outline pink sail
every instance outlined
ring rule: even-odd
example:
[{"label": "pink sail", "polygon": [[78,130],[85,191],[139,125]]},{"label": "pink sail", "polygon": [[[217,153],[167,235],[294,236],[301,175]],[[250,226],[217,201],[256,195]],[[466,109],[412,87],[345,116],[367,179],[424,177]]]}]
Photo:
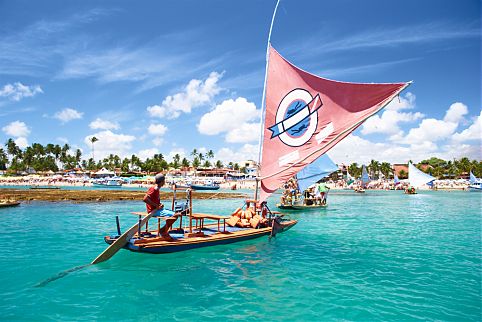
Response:
[{"label": "pink sail", "polygon": [[260,201],[264,201],[279,187],[306,166],[328,151],[365,121],[384,107],[410,83],[369,84],[340,82],[321,78],[301,70],[283,58],[274,48],[270,47],[268,73],[266,87],[266,112],[264,126],[261,166],[261,190]]}]

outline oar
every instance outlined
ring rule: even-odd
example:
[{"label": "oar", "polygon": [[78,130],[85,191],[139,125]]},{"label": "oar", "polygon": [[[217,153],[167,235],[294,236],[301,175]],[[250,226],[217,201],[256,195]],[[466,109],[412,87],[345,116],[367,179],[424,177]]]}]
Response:
[{"label": "oar", "polygon": [[[108,260],[127,244],[137,231],[139,226],[139,223],[135,223],[130,229],[126,231],[120,236],[110,245],[98,256],[90,264],[96,264]],[[140,223],[142,227],[158,210],[156,209],[143,218]]]},{"label": "oar", "polygon": [[[75,267],[62,272],[34,286],[39,287],[43,287],[50,283],[67,275],[73,272],[78,271],[82,269],[91,265],[99,263],[105,261],[109,259],[118,251],[133,237],[139,226],[139,223],[135,223],[130,229],[125,232],[120,236],[108,247],[93,261],[89,264]],[[157,209],[150,213],[141,220],[141,227],[156,213]]]}]

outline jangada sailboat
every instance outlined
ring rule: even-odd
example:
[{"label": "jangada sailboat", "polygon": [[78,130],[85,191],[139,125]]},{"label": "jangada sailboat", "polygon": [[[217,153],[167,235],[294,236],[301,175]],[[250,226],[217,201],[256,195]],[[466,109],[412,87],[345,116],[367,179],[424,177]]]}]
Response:
[{"label": "jangada sailboat", "polygon": [[295,196],[288,188],[284,190],[280,203],[276,206],[281,209],[294,210],[313,210],[327,207],[327,196],[329,189],[324,183],[317,184],[321,179],[328,176],[332,173],[338,170],[337,165],[325,154],[314,162],[307,166],[296,174],[296,181],[298,185],[298,189],[294,192]]},{"label": "jangada sailboat", "polygon": [[417,194],[416,189],[420,188],[424,186],[433,186],[433,181],[437,179],[436,178],[430,175],[425,173],[418,169],[412,164],[414,163],[409,162],[408,165],[408,180],[410,184],[410,188],[409,186],[405,191],[406,194]]},{"label": "jangada sailboat", "polygon": [[469,190],[472,191],[482,191],[482,179],[475,177],[475,175],[470,170],[469,185]]},{"label": "jangada sailboat", "polygon": [[[117,235],[106,236],[105,241],[111,245],[91,263],[95,264],[107,260],[123,247],[136,252],[161,253],[181,251],[195,248],[227,244],[268,235],[272,236],[293,227],[298,221],[287,219],[278,213],[270,211],[267,205],[268,197],[291,178],[316,160],[362,124],[367,118],[377,113],[405,88],[411,83],[368,84],[339,82],[325,79],[303,71],[286,60],[273,48],[268,39],[265,87],[263,95],[262,143],[260,147],[260,174],[254,200],[246,200],[243,207],[234,211],[231,216],[196,213],[190,201],[188,206],[178,207],[175,199],[171,211],[144,213],[136,213],[139,217],[139,222],[123,233],[118,229]],[[184,219],[187,228],[178,228],[165,232],[159,227],[161,219],[174,221],[174,218]],[[159,219],[157,229],[149,229],[148,221],[157,217]],[[169,238],[160,237],[166,233],[170,234]]]}]

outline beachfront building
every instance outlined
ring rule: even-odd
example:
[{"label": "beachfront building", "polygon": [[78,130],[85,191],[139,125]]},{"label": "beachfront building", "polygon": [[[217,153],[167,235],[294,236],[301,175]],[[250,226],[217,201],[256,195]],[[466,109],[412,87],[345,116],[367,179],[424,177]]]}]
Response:
[{"label": "beachfront building", "polygon": [[393,173],[398,177],[401,179],[407,178],[408,176],[408,164],[394,164],[392,165]]},{"label": "beachfront building", "polygon": [[241,167],[245,169],[244,174],[245,172],[246,178],[252,178],[254,179],[257,175],[258,166],[255,160],[247,160],[242,162],[241,163]]}]

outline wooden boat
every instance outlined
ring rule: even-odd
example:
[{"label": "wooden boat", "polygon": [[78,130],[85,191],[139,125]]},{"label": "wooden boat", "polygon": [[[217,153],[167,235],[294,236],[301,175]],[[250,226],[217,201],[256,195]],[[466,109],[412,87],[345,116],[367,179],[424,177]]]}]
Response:
[{"label": "wooden boat", "polygon": [[9,207],[14,207],[20,205],[20,202],[16,201],[0,201],[0,208]]},{"label": "wooden boat", "polygon": [[[126,243],[123,248],[136,252],[155,253],[171,253],[204,247],[228,244],[253,239],[286,231],[295,225],[297,221],[278,217],[279,212],[271,212],[266,208],[261,207],[253,200],[246,200],[245,208],[266,219],[264,225],[258,224],[248,227],[229,226],[230,216],[221,216],[212,214],[192,213],[191,190],[187,190],[187,202],[179,205],[174,194],[172,211],[167,213],[172,216],[153,217],[153,221],[157,219],[157,229],[149,229],[149,220],[145,221],[145,229],[141,229],[144,225],[139,223],[137,232]],[[168,237],[161,237],[161,221],[174,217],[179,218],[179,227],[168,232]],[[118,234],[114,236],[105,236],[104,241],[108,244],[113,244],[122,234],[118,225]],[[139,222],[149,214],[136,212],[132,214],[139,216]],[[183,217],[189,221],[184,228],[183,224]]]},{"label": "wooden boat", "polygon": [[[108,236],[103,239],[111,245],[91,263],[96,264],[109,259],[122,247],[134,251],[156,253],[172,252],[236,242],[268,235],[272,236],[292,228],[297,222],[270,210],[267,205],[268,197],[307,165],[313,162],[361,125],[367,118],[377,113],[411,83],[360,84],[333,81],[310,74],[290,63],[271,46],[268,40],[265,85],[262,104],[264,117],[259,157],[260,169],[254,200],[247,200],[242,209],[237,209],[230,218],[212,214],[198,214],[193,211],[191,197],[188,204],[177,204],[173,196],[172,216],[158,217],[157,231],[148,228],[149,221],[157,212],[135,214],[139,216],[139,222],[123,233],[118,229],[116,236]],[[170,229],[166,237],[166,228],[160,228],[161,219],[171,224],[175,216],[179,221],[180,229]],[[236,227],[233,223],[238,217],[243,227]],[[247,213],[253,215],[249,222],[250,227],[246,226]],[[183,217],[188,219],[187,227],[182,226]],[[229,229],[225,224],[232,225]]]}]

